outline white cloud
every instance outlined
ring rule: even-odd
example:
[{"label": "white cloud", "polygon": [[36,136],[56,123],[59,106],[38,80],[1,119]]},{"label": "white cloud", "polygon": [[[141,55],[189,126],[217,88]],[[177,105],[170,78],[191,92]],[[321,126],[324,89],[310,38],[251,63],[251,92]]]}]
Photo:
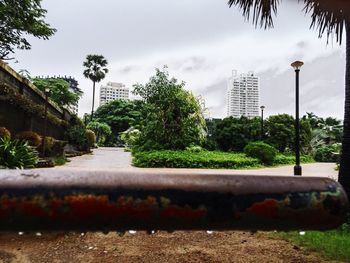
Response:
[{"label": "white cloud", "polygon": [[[96,52],[104,55],[109,61],[110,72],[103,82],[112,81],[123,82],[130,87],[137,82],[145,83],[154,72],[154,68],[168,65],[170,74],[187,83],[186,87],[198,95],[203,96],[214,117],[223,117],[226,111],[225,99],[226,87],[226,79],[234,68],[242,72],[253,70],[261,77],[261,100],[266,106],[267,114],[273,114],[287,112],[292,114],[294,105],[294,73],[289,64],[296,59],[305,61],[305,65],[302,70],[301,94],[309,99],[302,104],[302,109],[326,115],[342,116],[343,91],[344,57],[344,50],[335,44],[326,46],[326,39],[319,40],[316,32],[309,30],[310,17],[302,15],[302,5],[285,1],[281,4],[275,24],[275,28],[267,31],[254,28],[250,23],[246,23],[237,8],[229,9],[225,2],[213,0],[151,0],[121,1],[66,0],[54,1],[44,0],[43,2],[48,11],[49,22],[58,29],[57,35],[48,41],[32,40],[33,47],[32,51],[23,51],[16,53],[20,63],[12,65],[17,69],[26,68],[34,75],[71,75],[76,77],[85,93],[79,108],[81,114],[91,111],[92,83],[82,77],[82,62],[87,54]],[[328,86],[332,86],[332,93],[327,92]],[[327,102],[328,107],[320,107]]]}]

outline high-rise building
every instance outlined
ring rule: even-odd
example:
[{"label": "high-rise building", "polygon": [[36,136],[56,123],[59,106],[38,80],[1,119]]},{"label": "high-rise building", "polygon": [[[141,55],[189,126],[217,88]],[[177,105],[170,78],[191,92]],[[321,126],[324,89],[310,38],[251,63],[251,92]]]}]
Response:
[{"label": "high-rise building", "polygon": [[232,116],[235,118],[239,118],[243,116],[250,118],[254,117],[259,116],[259,78],[251,71],[246,74],[242,74],[238,75],[236,70],[232,70],[232,76],[228,79],[227,100],[227,116]]},{"label": "high-rise building", "polygon": [[125,100],[129,100],[129,90],[124,84],[120,83],[112,82],[108,82],[106,86],[102,85],[100,91],[100,106],[101,106],[111,101],[121,99]]}]

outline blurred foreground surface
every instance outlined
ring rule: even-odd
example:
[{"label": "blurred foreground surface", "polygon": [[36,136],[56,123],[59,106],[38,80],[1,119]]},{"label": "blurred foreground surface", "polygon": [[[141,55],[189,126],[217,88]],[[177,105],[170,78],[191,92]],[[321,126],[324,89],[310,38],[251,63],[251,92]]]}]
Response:
[{"label": "blurred foreground surface", "polygon": [[209,235],[206,231],[197,232],[179,232],[171,233],[161,232],[151,235],[144,232],[138,232],[134,234],[127,233],[123,236],[113,233],[106,234],[96,233],[79,234],[75,233],[42,233],[40,237],[34,233],[21,235],[6,233],[0,233],[0,262],[10,263],[15,262],[82,262],[86,263],[91,262],[166,262],[304,262],[331,262],[314,253],[310,253],[304,249],[282,240],[274,239],[262,233],[238,232],[215,232]]}]

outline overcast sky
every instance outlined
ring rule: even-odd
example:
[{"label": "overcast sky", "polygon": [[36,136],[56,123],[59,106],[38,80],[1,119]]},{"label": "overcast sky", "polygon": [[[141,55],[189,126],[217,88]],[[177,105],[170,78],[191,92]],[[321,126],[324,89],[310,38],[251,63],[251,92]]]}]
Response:
[{"label": "overcast sky", "polygon": [[284,1],[280,6],[274,29],[268,30],[256,29],[250,22],[246,22],[237,8],[228,8],[226,0],[130,0],[43,0],[43,5],[47,10],[47,21],[58,30],[54,37],[47,41],[31,39],[32,51],[18,51],[15,56],[19,63],[9,62],[16,69],[26,69],[33,75],[71,75],[79,81],[80,87],[85,93],[79,104],[79,115],[91,111],[92,91],[92,83],[84,78],[82,64],[87,54],[103,54],[108,60],[110,73],[99,85],[109,81],[122,82],[131,88],[134,83],[145,83],[154,72],[155,67],[169,66],[170,75],[186,82],[186,88],[203,97],[212,117],[225,117],[226,109],[226,81],[234,68],[243,73],[252,70],[261,78],[261,104],[265,105],[267,115],[282,113],[294,113],[294,72],[289,64],[295,60],[301,60],[305,62],[301,72],[301,114],[312,112],[321,116],[332,116],[343,119],[344,91],[345,49],[334,42],[328,45],[325,38],[319,39],[316,31],[309,29],[310,17],[303,14],[302,5],[292,1]]}]

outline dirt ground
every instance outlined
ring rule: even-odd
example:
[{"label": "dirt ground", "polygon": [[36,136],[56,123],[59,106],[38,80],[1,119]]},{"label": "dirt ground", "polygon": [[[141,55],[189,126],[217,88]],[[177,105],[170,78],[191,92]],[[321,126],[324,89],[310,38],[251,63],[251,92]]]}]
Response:
[{"label": "dirt ground", "polygon": [[34,233],[21,235],[4,233],[0,234],[0,262],[8,263],[17,262],[32,262],[36,263],[47,262],[53,263],[64,262],[82,262],[86,263],[95,262],[103,263],[116,262],[190,262],[294,262],[312,262],[316,263],[323,262],[330,262],[316,254],[282,240],[275,239],[261,233],[239,232],[215,232],[211,234],[204,232],[179,232],[171,233],[161,232],[151,235],[144,232],[138,232],[134,234],[127,233],[123,236],[113,233],[106,234],[96,233],[79,234],[75,233],[44,233],[38,236]]}]

